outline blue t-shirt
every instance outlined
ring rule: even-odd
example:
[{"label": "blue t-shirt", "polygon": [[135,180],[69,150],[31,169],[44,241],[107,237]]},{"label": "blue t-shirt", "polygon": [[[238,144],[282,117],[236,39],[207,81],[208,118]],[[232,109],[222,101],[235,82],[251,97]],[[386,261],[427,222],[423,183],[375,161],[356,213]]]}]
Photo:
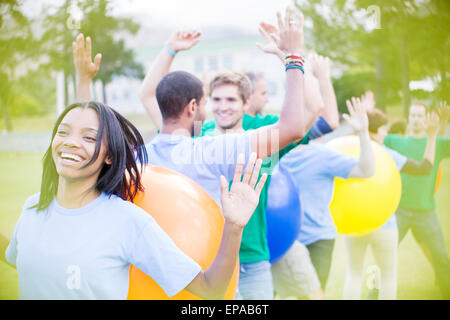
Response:
[{"label": "blue t-shirt", "polygon": [[[408,159],[408,158],[404,156],[398,152],[387,147],[383,145],[384,148],[393,160],[399,172],[400,171],[401,171],[403,167],[406,163]],[[393,213],[389,219],[381,228],[384,229],[392,229],[397,227],[395,213]]]},{"label": "blue t-shirt", "polygon": [[251,135],[246,133],[238,134],[230,134],[214,136],[206,136],[194,138],[181,135],[165,134],[159,133],[146,147],[148,154],[149,163],[174,170],[186,176],[194,181],[204,188],[208,193],[217,203],[221,208],[221,200],[220,175],[224,175],[228,182],[233,180],[237,157],[241,153],[245,155],[245,162],[246,164],[251,153]]},{"label": "blue t-shirt", "polygon": [[62,208],[55,199],[47,209],[40,211],[29,208],[38,202],[39,194],[31,196],[26,202],[20,217],[16,225],[6,253],[6,258],[9,263],[16,265],[19,277],[19,299],[126,299],[128,294],[130,264],[134,265],[156,281],[169,296],[176,294],[187,286],[201,270],[200,266],[180,250],[149,214],[137,206],[114,195],[108,196],[104,193],[83,207],[75,209]]},{"label": "blue t-shirt", "polygon": [[337,231],[329,208],[333,196],[334,188],[334,177],[340,177],[346,179],[353,168],[357,163],[357,159],[331,149],[323,145],[316,143],[310,143],[309,145],[300,147],[291,151],[280,160],[280,165],[284,165],[290,172],[297,183],[304,215],[300,231],[297,240],[306,246],[319,240],[334,239]]}]

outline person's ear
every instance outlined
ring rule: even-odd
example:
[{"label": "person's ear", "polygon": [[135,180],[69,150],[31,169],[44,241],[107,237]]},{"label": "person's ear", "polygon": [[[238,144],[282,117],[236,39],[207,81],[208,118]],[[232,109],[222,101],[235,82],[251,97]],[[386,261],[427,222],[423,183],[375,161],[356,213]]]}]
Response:
[{"label": "person's ear", "polygon": [[186,105],[185,110],[185,111],[188,117],[193,117],[195,114],[198,107],[196,100],[197,99],[193,99]]},{"label": "person's ear", "polygon": [[243,107],[244,113],[252,113],[251,106],[251,100],[253,96],[253,94],[251,94],[247,99],[245,103],[244,102]]},{"label": "person's ear", "polygon": [[107,155],[105,159],[105,163],[108,165],[111,165],[112,163],[112,157],[109,155]]}]

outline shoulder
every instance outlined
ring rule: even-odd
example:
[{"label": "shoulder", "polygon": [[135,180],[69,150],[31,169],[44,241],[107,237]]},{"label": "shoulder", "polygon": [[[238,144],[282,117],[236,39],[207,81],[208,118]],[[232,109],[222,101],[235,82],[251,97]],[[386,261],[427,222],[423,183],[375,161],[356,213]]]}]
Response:
[{"label": "shoulder", "polygon": [[24,203],[22,210],[16,225],[19,225],[24,223],[26,223],[22,221],[29,221],[30,219],[34,219],[34,217],[36,217],[38,212],[37,209],[38,208],[34,208],[39,202],[40,197],[40,193],[36,193],[27,198]]},{"label": "shoulder", "polygon": [[299,161],[303,161],[306,159],[311,157],[319,152],[323,147],[322,145],[310,144],[306,144],[308,145],[300,145],[296,147],[287,153],[282,159],[283,160],[292,161],[296,162]]},{"label": "shoulder", "polygon": [[391,143],[399,142],[407,140],[407,137],[396,134],[389,134],[385,137],[384,142],[387,145]]},{"label": "shoulder", "polygon": [[107,208],[109,212],[108,215],[111,219],[116,219],[125,226],[127,225],[139,229],[147,225],[152,225],[155,223],[153,217],[142,208],[135,204],[129,201],[124,200],[119,197],[115,195],[104,195],[108,198],[105,202]]},{"label": "shoulder", "polygon": [[28,208],[38,204],[39,202],[40,196],[40,192],[38,193],[36,193],[28,197],[25,202],[23,208],[24,210]]},{"label": "shoulder", "polygon": [[214,129],[215,127],[215,120],[213,119],[209,119],[211,120],[204,121],[202,127],[202,131],[205,130],[205,131],[207,130]]},{"label": "shoulder", "polygon": [[263,126],[275,124],[279,120],[279,116],[277,115],[268,115],[264,116],[256,115],[258,116],[253,116],[246,114],[244,114],[243,121],[243,127],[245,130],[252,129],[256,129]]}]

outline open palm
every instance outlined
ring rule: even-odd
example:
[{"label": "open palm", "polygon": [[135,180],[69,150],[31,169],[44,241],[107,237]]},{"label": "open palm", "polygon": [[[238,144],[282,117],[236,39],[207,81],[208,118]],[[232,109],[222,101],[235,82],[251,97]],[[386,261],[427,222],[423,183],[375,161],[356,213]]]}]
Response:
[{"label": "open palm", "polygon": [[265,22],[261,22],[258,30],[265,40],[264,44],[258,42],[256,44],[263,52],[276,55],[284,59],[284,54],[278,47],[276,42],[279,38],[279,33],[278,29],[274,26],[270,24]]},{"label": "open palm", "polygon": [[250,157],[248,164],[242,176],[244,161],[244,156],[240,155],[238,158],[234,178],[230,190],[228,190],[228,182],[225,177],[221,176],[221,192],[222,190],[221,201],[225,219],[234,224],[243,227],[247,224],[258,204],[261,191],[267,178],[266,174],[262,175],[258,183],[257,182],[262,163],[261,159],[256,160],[256,155],[254,152]]},{"label": "open palm", "polygon": [[344,118],[347,122],[355,131],[360,132],[368,129],[368,119],[366,111],[362,104],[361,99],[359,98],[352,97],[351,100],[347,100],[346,102],[349,114],[343,114]]},{"label": "open palm", "polygon": [[435,134],[438,132],[440,120],[438,113],[434,111],[431,111],[427,113],[425,121],[425,126],[427,134],[428,135],[430,136]]},{"label": "open palm", "polygon": [[101,54],[97,54],[94,59],[94,61],[91,60],[91,51],[92,45],[90,37],[86,37],[86,45],[85,43],[83,34],[79,34],[76,39],[72,44],[74,63],[77,75],[82,78],[92,79],[97,73],[99,71],[101,59]]},{"label": "open palm", "polygon": [[187,50],[191,48],[198,42],[201,35],[201,33],[195,30],[182,30],[176,32],[172,34],[168,41],[168,43],[171,49],[176,52],[184,50]]}]

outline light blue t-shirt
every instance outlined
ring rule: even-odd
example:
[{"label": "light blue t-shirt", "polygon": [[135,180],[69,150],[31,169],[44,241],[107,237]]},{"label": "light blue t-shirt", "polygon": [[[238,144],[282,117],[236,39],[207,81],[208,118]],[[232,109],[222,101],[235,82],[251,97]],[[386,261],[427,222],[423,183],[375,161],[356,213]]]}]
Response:
[{"label": "light blue t-shirt", "polygon": [[221,200],[220,175],[224,175],[228,182],[233,180],[237,158],[240,153],[245,154],[245,162],[246,164],[251,153],[251,135],[247,133],[237,134],[229,134],[214,136],[205,136],[193,138],[181,135],[165,134],[159,133],[146,147],[148,154],[149,163],[174,170],[188,177],[204,188],[221,208]]},{"label": "light blue t-shirt", "polygon": [[340,177],[346,179],[353,168],[357,163],[357,159],[344,154],[317,143],[312,142],[308,145],[299,147],[291,151],[280,160],[280,164],[285,166],[290,172],[294,178],[297,184],[301,199],[301,204],[304,211],[304,216],[299,234],[297,238],[303,245],[308,245],[319,240],[327,240],[335,238],[337,232],[329,207],[333,197],[334,187],[334,177]]},{"label": "light blue t-shirt", "polygon": [[9,263],[16,265],[19,277],[19,299],[127,299],[129,283],[129,266],[133,264],[156,281],[169,296],[176,294],[187,286],[201,270],[200,266],[180,250],[149,214],[137,206],[114,195],[108,196],[104,193],[87,205],[77,209],[67,209],[62,207],[54,200],[48,208],[42,211],[28,208],[38,202],[39,194],[31,196],[26,202],[20,217],[16,225],[6,253],[6,258]]},{"label": "light blue t-shirt", "polygon": [[[401,171],[403,167],[406,163],[408,158],[404,156],[398,152],[383,145],[384,148],[387,152],[394,162],[399,172],[400,171]],[[392,229],[397,227],[395,213],[393,213],[389,219],[381,228],[384,229]]]}]

